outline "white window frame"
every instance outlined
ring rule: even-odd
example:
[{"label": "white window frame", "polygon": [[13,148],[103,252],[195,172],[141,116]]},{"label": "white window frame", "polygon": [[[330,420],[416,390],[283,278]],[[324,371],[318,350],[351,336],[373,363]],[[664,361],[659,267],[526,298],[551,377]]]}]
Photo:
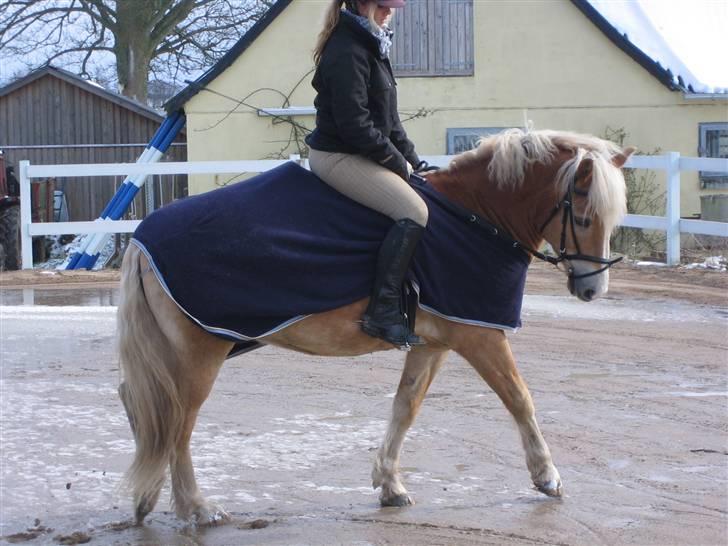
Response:
[{"label": "white window frame", "polygon": [[[728,132],[728,122],[709,122],[705,123],[699,123],[699,157],[717,157],[709,155],[706,145],[707,135],[708,131],[724,131]],[[700,171],[699,175],[700,179],[700,185],[701,189],[728,189],[728,177],[723,173],[717,173],[704,171]],[[724,158],[728,157],[728,153],[724,156],[717,156]]]},{"label": "white window frame", "polygon": [[474,141],[472,147],[467,149],[473,149],[477,144],[477,140],[489,136],[494,135],[512,127],[474,127],[470,128],[447,128],[447,155],[454,155],[468,150],[465,149],[456,149],[456,139],[459,137],[473,137]]}]

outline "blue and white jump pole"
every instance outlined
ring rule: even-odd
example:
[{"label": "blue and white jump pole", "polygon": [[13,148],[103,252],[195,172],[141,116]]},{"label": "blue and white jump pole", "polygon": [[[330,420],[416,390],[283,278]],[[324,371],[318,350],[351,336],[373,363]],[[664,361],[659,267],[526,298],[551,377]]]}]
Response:
[{"label": "blue and white jump pole", "polygon": [[[187,120],[181,109],[165,119],[142,154],[137,160],[137,164],[158,162],[167,151]],[[140,174],[126,177],[124,181],[97,220],[118,220],[123,216],[141,187],[145,184],[150,175]],[[107,233],[88,234],[83,241],[80,250],[73,255],[66,269],[92,269],[99,256],[99,254],[111,236]]]}]

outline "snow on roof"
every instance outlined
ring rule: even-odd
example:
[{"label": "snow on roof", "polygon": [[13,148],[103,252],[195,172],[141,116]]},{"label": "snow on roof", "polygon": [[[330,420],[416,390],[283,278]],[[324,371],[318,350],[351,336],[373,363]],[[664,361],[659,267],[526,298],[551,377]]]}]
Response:
[{"label": "snow on roof", "polygon": [[[719,94],[728,99],[728,86],[718,85],[709,81],[702,81],[691,72],[681,58],[676,54],[645,12],[640,3],[648,0],[570,0],[579,9],[614,43],[671,90],[694,94]],[[194,96],[232,64],[293,0],[277,0],[261,19],[256,22],[224,56],[208,70],[165,103],[164,108],[170,113],[182,108],[189,99]],[[698,0],[682,1],[693,7]],[[669,4],[668,0],[661,0],[657,3]]]},{"label": "snow on roof", "polygon": [[627,40],[671,74],[673,84],[689,93],[704,94],[728,94],[728,87],[716,85],[714,81],[703,81],[711,78],[710,75],[699,78],[690,70],[684,61],[675,51],[655,26],[653,22],[639,1],[617,2],[610,0],[589,0],[590,4]]}]

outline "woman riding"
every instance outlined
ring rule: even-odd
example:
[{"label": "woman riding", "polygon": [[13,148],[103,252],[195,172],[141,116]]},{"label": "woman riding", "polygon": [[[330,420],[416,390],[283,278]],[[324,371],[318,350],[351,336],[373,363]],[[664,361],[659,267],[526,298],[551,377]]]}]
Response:
[{"label": "woman riding", "polygon": [[389,59],[392,34],[385,25],[394,8],[403,8],[407,0],[332,0],[314,51],[316,70],[312,83],[316,91],[316,129],[305,139],[311,151],[309,159],[311,170],[329,185],[350,198],[393,219],[395,223],[389,230],[379,251],[374,285],[369,304],[362,318],[362,330],[368,334],[385,340],[401,348],[423,343],[411,330],[401,307],[401,287],[416,247],[427,223],[428,211],[426,204],[408,183],[410,167],[417,167],[420,161],[399,119],[395,79]]}]

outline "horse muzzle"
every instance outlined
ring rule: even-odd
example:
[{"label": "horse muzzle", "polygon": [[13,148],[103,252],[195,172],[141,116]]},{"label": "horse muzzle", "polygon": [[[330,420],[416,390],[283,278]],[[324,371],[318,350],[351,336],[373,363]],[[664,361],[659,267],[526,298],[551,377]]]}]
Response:
[{"label": "horse muzzle", "polygon": [[567,284],[570,293],[582,301],[589,302],[595,300],[607,293],[609,274],[608,268],[601,268],[597,270],[593,270],[587,267],[582,267],[572,266],[569,270]]}]

